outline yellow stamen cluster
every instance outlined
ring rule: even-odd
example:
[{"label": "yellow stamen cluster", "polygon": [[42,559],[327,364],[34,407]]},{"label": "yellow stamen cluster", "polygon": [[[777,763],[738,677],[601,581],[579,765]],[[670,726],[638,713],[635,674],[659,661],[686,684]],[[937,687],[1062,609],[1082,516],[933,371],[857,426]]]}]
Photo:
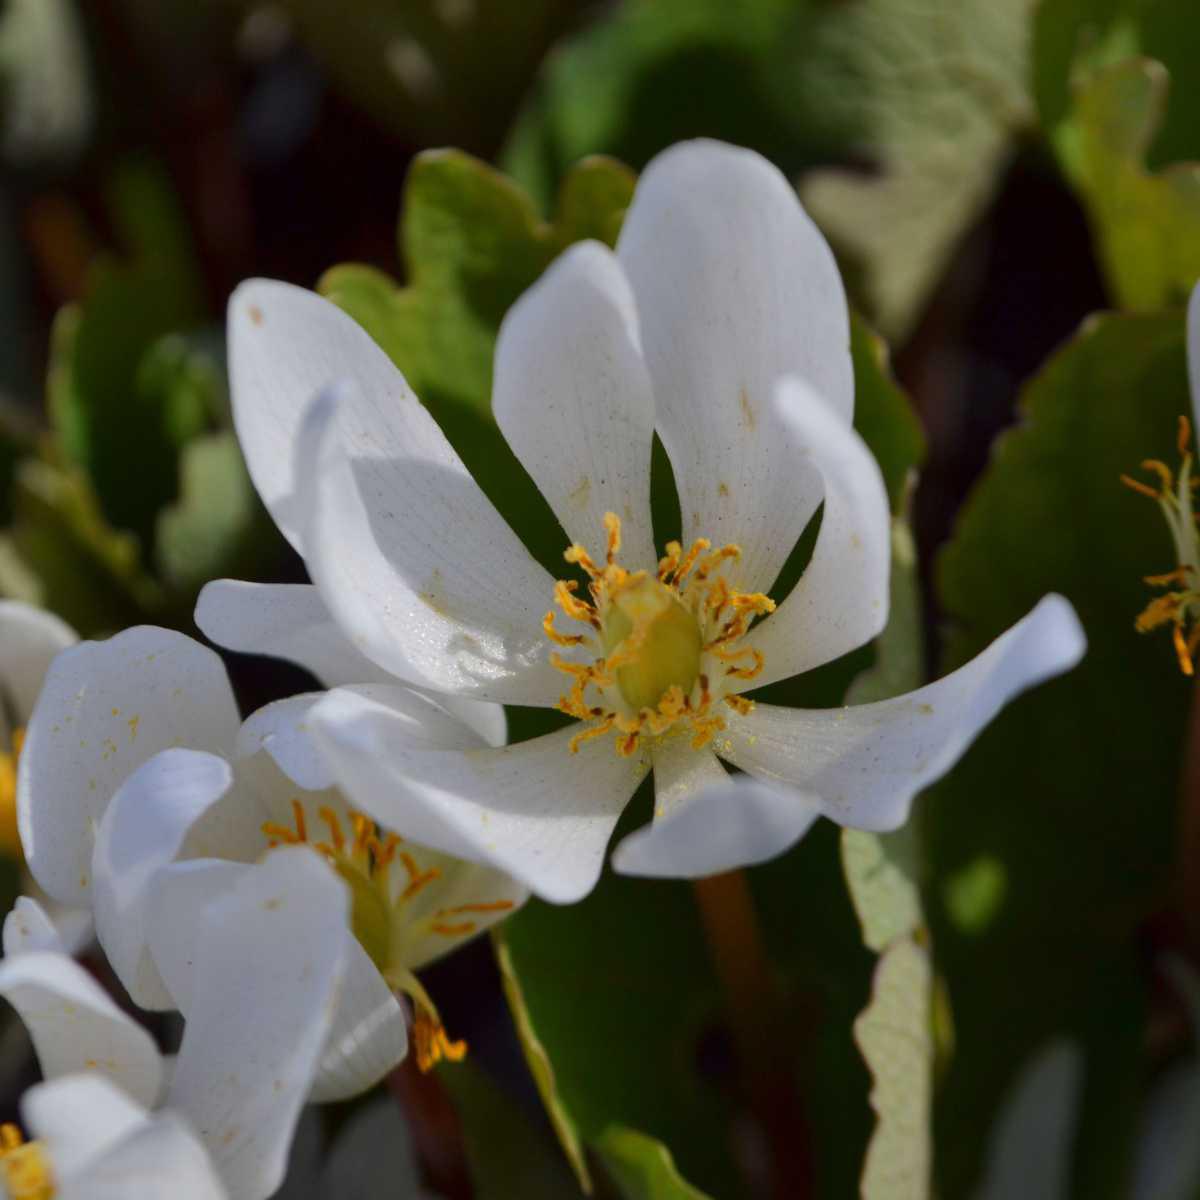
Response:
[{"label": "yellow stamen cluster", "polygon": [[1144,577],[1149,586],[1172,589],[1153,599],[1136,619],[1136,630],[1144,633],[1168,624],[1173,627],[1173,640],[1181,671],[1190,677],[1194,672],[1194,661],[1200,642],[1200,546],[1193,494],[1200,481],[1192,476],[1192,431],[1187,417],[1179,417],[1178,444],[1181,461],[1178,480],[1166,464],[1158,460],[1145,460],[1141,467],[1157,478],[1157,488],[1126,475],[1121,476],[1122,482],[1132,489],[1156,501],[1163,512],[1174,543],[1178,565],[1172,571]]},{"label": "yellow stamen cluster", "polygon": [[508,911],[514,906],[509,900],[470,902],[409,916],[404,911],[412,900],[443,877],[440,866],[423,867],[397,834],[383,834],[371,819],[357,812],[348,813],[349,832],[336,811],[325,805],[316,814],[329,835],[321,841],[310,841],[306,811],[299,800],[292,800],[293,826],[268,821],[261,826],[270,846],[309,844],[324,856],[350,889],[353,932],[394,991],[408,996],[413,1006],[413,1041],[419,1069],[427,1071],[440,1060],[459,1061],[466,1055],[467,1043],[448,1039],[432,1000],[404,964],[403,946],[414,936],[426,931],[452,940],[471,935],[479,926],[470,916]]},{"label": "yellow stamen cluster", "polygon": [[[571,661],[556,653],[550,657],[554,665],[573,679],[571,690],[560,698],[559,709],[589,725],[571,740],[572,753],[586,741],[614,733],[618,754],[632,756],[645,737],[658,737],[678,727],[689,731],[693,748],[700,749],[726,726],[719,703],[745,714],[754,702],[724,691],[727,680],[752,680],[763,671],[763,656],[757,649],[737,646],[757,616],[773,612],[775,604],[766,594],[737,592],[724,577],[722,568],[740,557],[740,548],[731,544],[713,550],[708,539],[698,538],[685,553],[680,542],[669,543],[655,573],[627,570],[616,562],[621,546],[621,521],[614,513],[605,514],[606,552],[603,566],[597,564],[581,544],[570,545],[563,557],[587,574],[589,599],[579,597],[577,581],[557,581],[553,599],[567,618],[590,627],[592,634],[562,633],[556,628],[554,610],[547,613],[542,626],[552,643],[567,648],[596,647],[600,652],[590,664]],[[599,694],[590,699],[589,687]]]},{"label": "yellow stamen cluster", "polygon": [[0,752],[0,853],[13,858],[21,857],[21,848],[18,830],[16,807],[16,786],[19,757],[24,737],[24,729],[18,728],[12,733],[10,753]]},{"label": "yellow stamen cluster", "polygon": [[51,1167],[41,1142],[25,1142],[19,1127],[10,1123],[0,1124],[0,1178],[6,1190],[4,1194],[14,1200],[52,1200],[56,1190]]}]

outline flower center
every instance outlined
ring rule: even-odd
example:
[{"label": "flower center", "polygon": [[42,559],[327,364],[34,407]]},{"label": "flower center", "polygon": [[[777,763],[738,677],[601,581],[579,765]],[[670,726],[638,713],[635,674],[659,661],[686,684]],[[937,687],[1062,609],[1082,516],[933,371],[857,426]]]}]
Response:
[{"label": "flower center", "polygon": [[1159,460],[1145,460],[1141,467],[1158,478],[1158,490],[1127,475],[1121,475],[1121,481],[1134,490],[1158,502],[1168,525],[1176,551],[1177,567],[1165,573],[1145,576],[1143,581],[1151,586],[1170,589],[1151,601],[1135,621],[1136,630],[1144,633],[1164,625],[1172,625],[1174,645],[1181,670],[1190,677],[1194,671],[1194,658],[1200,645],[1200,534],[1194,509],[1194,491],[1200,484],[1200,480],[1192,476],[1192,431],[1188,418],[1180,416],[1177,439],[1181,462],[1178,481],[1168,466]]},{"label": "flower center", "polygon": [[370,819],[359,813],[349,812],[350,831],[346,830],[338,813],[328,805],[319,808],[316,816],[329,836],[310,842],[307,814],[301,801],[292,799],[293,826],[268,821],[261,826],[269,846],[309,844],[325,858],[348,887],[351,899],[351,924],[355,936],[393,991],[407,995],[413,1007],[414,1045],[420,1070],[427,1071],[443,1058],[457,1062],[466,1055],[466,1042],[448,1040],[432,1000],[406,965],[407,951],[429,933],[454,940],[475,933],[477,924],[470,915],[506,911],[514,907],[511,901],[470,902],[439,909],[425,903],[417,913],[409,905],[428,888],[442,886],[442,868],[434,865],[423,867],[396,834],[383,834]]},{"label": "flower center", "polygon": [[602,653],[589,665],[552,655],[552,663],[575,680],[571,691],[560,698],[559,709],[589,724],[570,744],[574,753],[584,741],[614,731],[619,754],[633,755],[644,737],[658,737],[680,726],[691,734],[693,748],[700,749],[726,725],[717,705],[721,703],[745,713],[754,705],[732,690],[736,682],[755,678],[765,665],[758,649],[738,646],[756,616],[774,611],[775,603],[762,593],[742,593],[732,588],[722,574],[724,566],[740,557],[740,548],[731,544],[712,551],[709,539],[697,539],[685,555],[679,542],[670,542],[655,572],[630,572],[616,562],[621,543],[621,522],[614,513],[604,516],[607,539],[605,563],[601,568],[578,543],[567,548],[565,561],[579,565],[588,576],[590,601],[580,598],[576,581],[557,581],[554,599],[566,617],[591,627],[593,634],[565,634],[556,629],[553,609],[547,613],[542,626],[549,640],[562,647],[597,646]]},{"label": "flower center", "polygon": [[37,1141],[26,1143],[17,1125],[6,1123],[0,1126],[0,1176],[10,1200],[52,1200],[56,1189],[50,1164],[43,1145]]},{"label": "flower center", "polygon": [[12,733],[10,752],[0,751],[0,852],[9,857],[20,858],[20,842],[17,823],[16,800],[17,769],[25,730],[19,727]]}]

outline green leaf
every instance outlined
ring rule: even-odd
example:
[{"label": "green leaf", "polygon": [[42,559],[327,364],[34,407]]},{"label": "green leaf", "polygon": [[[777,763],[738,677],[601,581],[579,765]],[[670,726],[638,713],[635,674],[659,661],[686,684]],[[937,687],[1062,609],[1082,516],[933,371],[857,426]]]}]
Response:
[{"label": "green leaf", "polygon": [[[1159,902],[1172,852],[1183,727],[1192,688],[1178,673],[1169,639],[1138,635],[1132,622],[1149,597],[1142,576],[1174,566],[1172,545],[1157,506],[1120,485],[1119,476],[1149,456],[1172,460],[1178,416],[1189,411],[1182,312],[1151,316],[1102,316],[1091,319],[1024,390],[1020,423],[1000,439],[939,566],[942,607],[953,621],[945,666],[951,669],[978,653],[1051,590],[1073,602],[1087,633],[1089,649],[1080,667],[1013,703],[991,724],[958,766],[919,803],[934,886],[927,892],[940,969],[948,982],[957,1025],[957,1049],[939,1100],[939,1172],[946,1195],[963,1194],[977,1174],[983,1138],[1014,1070],[1050,1033],[1074,1033],[1091,1042],[1075,1196],[1098,1200],[1123,1198],[1142,1042],[1139,923]],[[945,885],[986,860],[993,902],[968,927]]]},{"label": "green leaf", "polygon": [[1146,157],[1167,102],[1168,74],[1159,62],[1135,58],[1097,71],[1078,88],[1073,115],[1076,142],[1068,166],[1087,210],[1098,242],[1098,251],[1111,288],[1122,308],[1151,311],[1184,301],[1200,274],[1200,162],[1177,163],[1155,173],[1147,168]]},{"label": "green leaf", "polygon": [[591,1187],[581,1145],[594,1145],[617,1123],[669,1146],[684,1176],[715,1195],[737,1195],[741,1189],[729,1155],[729,1109],[720,1089],[700,1074],[701,1039],[717,1016],[719,994],[689,885],[605,875],[594,893],[566,909],[533,900],[499,929],[500,964],[522,1044],[550,1116],[585,1189]]},{"label": "green leaf", "polygon": [[179,414],[164,403],[154,371],[142,376],[143,357],[162,336],[197,322],[202,312],[199,286],[183,219],[164,176],[148,164],[128,167],[115,177],[111,198],[112,220],[126,241],[128,258],[102,257],[92,265],[85,300],[61,310],[54,326],[48,387],[48,407],[66,459],[86,472],[109,523],[136,534],[149,551],[158,511],[175,496],[177,481],[176,455]]},{"label": "green leaf", "polygon": [[163,599],[158,585],[144,572],[136,538],[111,528],[100,513],[96,498],[81,473],[29,458],[18,470],[14,501],[14,520],[0,551],[0,592],[46,607],[64,618],[84,637],[123,628],[161,610]]},{"label": "green leaf", "polygon": [[263,509],[247,473],[235,434],[226,431],[197,438],[186,445],[181,456],[180,499],[159,513],[157,539],[159,571],[164,582],[181,594],[192,594],[208,580],[223,576],[260,577],[271,560],[270,550],[279,550],[270,521]]},{"label": "green leaf", "polygon": [[855,1022],[854,1035],[875,1079],[870,1102],[878,1117],[879,1125],[868,1149],[861,1184],[862,1200],[926,1200],[930,1194],[932,1147],[931,1125],[933,1042],[930,1022],[933,982],[932,966],[927,951],[909,938],[896,941],[881,957],[875,975],[870,1004]]},{"label": "green leaf", "polygon": [[409,282],[403,287],[377,269],[352,265],[336,267],[323,277],[319,289],[358,321],[394,361],[455,446],[473,476],[542,562],[559,571],[564,544],[555,518],[497,430],[491,414],[492,359],[499,325],[508,309],[565,246],[581,238],[599,237],[611,243],[633,190],[633,177],[625,167],[597,157],[580,162],[563,185],[556,221],[543,222],[528,197],[507,177],[468,155],[451,150],[421,154],[412,165],[405,191],[400,239]]},{"label": "green leaf", "polygon": [[450,1094],[462,1125],[475,1200],[563,1200],[576,1192],[576,1185],[553,1140],[536,1125],[528,1114],[470,1058],[465,1063],[442,1066],[437,1075]]},{"label": "green leaf", "polygon": [[693,1187],[679,1175],[669,1150],[661,1143],[637,1131],[621,1126],[611,1126],[596,1140],[595,1147],[625,1200],[707,1200],[706,1195]]}]

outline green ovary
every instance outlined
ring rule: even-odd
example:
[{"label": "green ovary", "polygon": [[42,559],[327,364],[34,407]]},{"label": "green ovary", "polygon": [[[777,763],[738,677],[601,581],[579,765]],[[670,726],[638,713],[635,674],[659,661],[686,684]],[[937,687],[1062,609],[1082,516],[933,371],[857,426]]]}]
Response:
[{"label": "green ovary", "polygon": [[350,889],[352,929],[363,948],[381,973],[386,972],[390,964],[391,954],[392,912],[386,897],[377,883],[369,878],[353,864],[336,859],[333,864],[339,876],[346,882]]},{"label": "green ovary", "polygon": [[[697,619],[681,604],[672,590],[655,580],[646,578],[622,591],[611,603],[603,615],[603,648],[607,656],[622,657],[627,650],[632,652],[633,659],[617,667],[615,677],[621,695],[634,711],[656,708],[663,697],[672,687],[678,686],[685,697],[689,695],[700,673],[703,639]],[[632,636],[630,644],[622,646]]]}]

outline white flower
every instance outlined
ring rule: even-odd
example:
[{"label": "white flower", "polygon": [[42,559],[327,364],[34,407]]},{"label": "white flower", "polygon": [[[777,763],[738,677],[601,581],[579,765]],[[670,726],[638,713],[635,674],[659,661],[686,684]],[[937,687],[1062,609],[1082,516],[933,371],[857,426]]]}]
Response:
[{"label": "white flower", "polygon": [[302,847],[278,850],[234,880],[224,894],[193,913],[189,952],[194,957],[191,1004],[179,1053],[171,1071],[146,1031],[120,1010],[80,965],[54,950],[30,949],[12,935],[13,916],[6,920],[0,991],[26,1023],[48,1083],[26,1095],[24,1119],[38,1141],[21,1151],[11,1131],[3,1138],[19,1157],[0,1156],[0,1178],[12,1186],[14,1169],[50,1188],[28,1194],[45,1198],[158,1196],[262,1200],[274,1192],[284,1177],[292,1135],[328,1038],[332,1011],[345,973],[347,896],[315,853]]},{"label": "white flower", "polygon": [[[1068,603],[1052,596],[961,671],[913,694],[879,704],[812,712],[751,703],[744,692],[826,664],[875,637],[888,613],[889,512],[879,468],[852,426],[853,386],[846,302],[833,257],[781,174],[755,153],[699,141],[665,151],[644,171],[614,254],[594,242],[569,248],[505,318],[496,351],[493,408],[501,430],[573,541],[567,560],[583,569],[591,594],[557,582],[536,562],[488,501],[389,359],[352,320],[315,295],[277,282],[247,282],[230,300],[229,331],[235,422],[253,480],[281,529],[303,556],[317,591],[210,584],[196,620],[216,642],[293,656],[311,630],[328,639],[331,618],[361,654],[398,677],[445,694],[564,709],[584,723],[504,749],[430,750],[409,744],[388,693],[334,689],[310,719],[334,775],[356,804],[384,825],[457,856],[495,864],[552,901],[573,901],[594,886],[617,817],[647,771],[656,774],[655,822],[619,845],[613,863],[628,874],[698,876],[775,856],[823,814],[843,824],[885,830],[904,822],[913,795],[955,762],[982,726],[1017,692],[1077,662],[1084,639]],[[668,450],[679,495],[685,536],[658,558],[650,522],[650,454],[655,430]],[[776,610],[768,594],[797,540],[823,500],[821,532],[805,574]],[[730,779],[721,758],[746,772]]]},{"label": "white flower", "polygon": [[[29,869],[54,899],[92,907],[99,940],[124,986],[142,1008],[192,1010],[192,953],[197,908],[235,885],[273,845],[311,841],[350,890],[353,916],[345,930],[346,977],[314,1090],[315,1099],[339,1099],[364,1091],[395,1066],[406,1054],[408,1017],[400,994],[412,998],[417,1059],[424,1066],[462,1048],[445,1037],[436,1009],[412,973],[512,910],[527,894],[507,876],[391,838],[345,805],[304,733],[307,715],[318,696],[297,696],[259,710],[242,727],[223,666],[214,652],[175,632],[142,626],[102,642],[86,642],[60,655],[50,671],[28,729],[20,774],[19,810]],[[496,706],[467,703],[457,707],[475,726],[413,690],[395,687],[390,702],[404,706],[406,740],[424,746],[469,748],[503,736],[503,714]]]},{"label": "white flower", "polygon": [[54,615],[21,602],[0,600],[0,850],[12,857],[19,854],[16,814],[16,772],[24,731],[50,663],[58,652],[78,640],[74,631]]}]

